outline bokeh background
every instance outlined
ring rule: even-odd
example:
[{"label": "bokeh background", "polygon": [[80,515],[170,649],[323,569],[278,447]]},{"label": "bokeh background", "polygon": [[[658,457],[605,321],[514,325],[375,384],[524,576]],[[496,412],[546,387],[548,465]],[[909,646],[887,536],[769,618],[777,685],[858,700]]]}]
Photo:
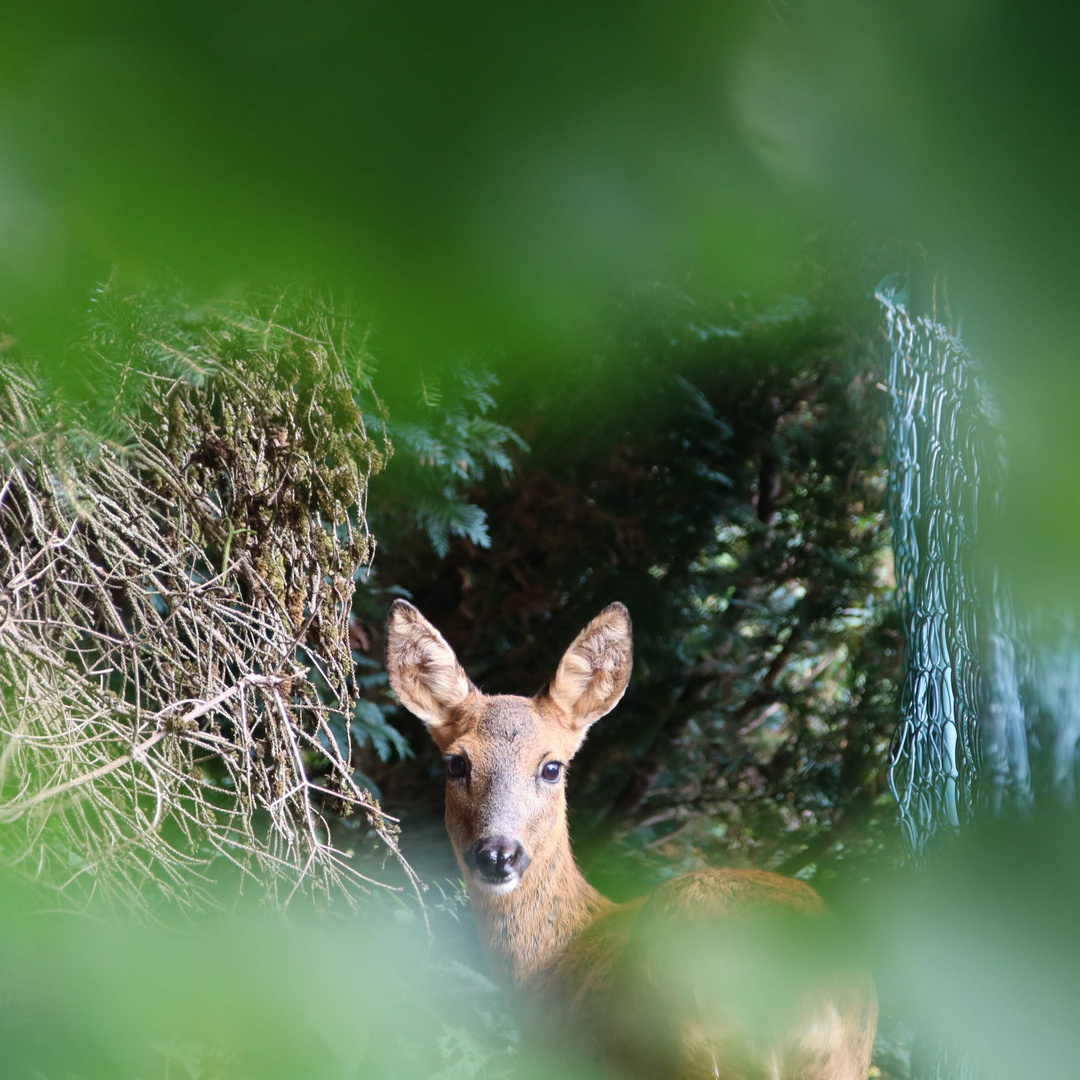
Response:
[{"label": "bokeh background", "polygon": [[[886,509],[885,343],[874,287],[887,274],[905,277],[911,307],[958,333],[983,366],[1009,446],[1001,515],[982,553],[1010,574],[1019,611],[1075,612],[1080,590],[1080,327],[1075,316],[1080,231],[1074,15],[989,2],[564,4],[128,4],[10,5],[0,17],[0,297],[4,355],[32,365],[44,396],[94,422],[107,394],[85,362],[102,294],[150,306],[163,290],[189,313],[205,302],[309,288],[364,327],[359,352],[395,453],[370,482],[366,516],[379,550],[357,584],[351,627],[360,699],[350,743],[357,775],[402,822],[401,850],[428,883],[427,912],[376,892],[356,914],[266,929],[261,908],[236,922],[202,921],[182,939],[37,913],[41,894],[12,884],[4,918],[0,1072],[14,1077],[475,1076],[556,1068],[521,1052],[511,1007],[488,980],[441,828],[439,763],[417,723],[393,706],[381,671],[382,621],[394,595],[409,595],[444,632],[486,690],[532,693],[579,628],[611,599],[629,604],[637,634],[635,681],[625,703],[593,732],[571,774],[572,835],[589,877],[619,900],[705,862],[763,866],[811,879],[845,921],[844,944],[874,968],[885,1012],[876,1067],[883,1076],[907,1076],[914,1031],[931,1018],[991,1076],[1077,1076],[1076,824],[1069,815],[1001,824],[918,872],[906,867],[887,784],[888,746],[898,720],[904,649]],[[398,881],[362,828],[343,818],[340,841],[380,880]]]}]

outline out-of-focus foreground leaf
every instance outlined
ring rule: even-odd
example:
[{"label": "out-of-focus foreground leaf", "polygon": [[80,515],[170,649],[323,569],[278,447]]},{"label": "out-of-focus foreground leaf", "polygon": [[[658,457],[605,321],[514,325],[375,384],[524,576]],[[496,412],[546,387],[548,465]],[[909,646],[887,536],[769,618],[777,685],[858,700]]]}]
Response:
[{"label": "out-of-focus foreground leaf", "polygon": [[466,341],[565,343],[584,330],[630,279],[689,272],[726,290],[775,286],[805,233],[833,219],[924,247],[950,266],[950,293],[930,298],[955,312],[974,351],[993,365],[1014,426],[1010,514],[1002,542],[1037,585],[1077,584],[1071,537],[1080,522],[1080,429],[1072,422],[1080,395],[1074,359],[1080,343],[1072,296],[1080,234],[1074,196],[1080,143],[1074,138],[1077,72],[1066,10],[1031,19],[1021,8],[973,2],[876,4],[682,1],[662,6],[601,0],[571,5],[322,4],[316,11],[285,3],[136,5],[106,2],[9,8],[0,27],[0,303],[35,348],[63,341],[87,285],[117,264],[136,277],[167,267],[210,295],[238,277],[313,275],[360,298],[379,320],[383,343],[396,357],[440,362]]},{"label": "out-of-focus foreground leaf", "polygon": [[[4,1075],[125,1079],[129,1077],[376,1077],[467,1076],[589,1077],[589,1060],[566,1038],[559,1044],[529,1042],[526,1024],[520,1046],[493,986],[457,960],[454,933],[439,932],[434,947],[394,919],[288,925],[248,915],[182,932],[110,927],[68,917],[32,914],[7,882],[0,893]],[[756,917],[751,922],[645,926],[638,944],[655,961],[653,976],[669,983],[668,1005],[681,1000],[736,1003],[744,1021],[771,1027],[821,979],[837,971],[872,970],[882,1007],[929,1019],[969,1049],[989,1080],[1075,1075],[1080,1049],[1074,1017],[1080,1004],[1075,837],[1069,823],[1061,827],[1000,829],[945,850],[930,873],[901,876],[837,896],[834,918],[807,921]],[[641,1039],[656,1015],[649,1012],[634,1031]],[[776,972],[784,972],[786,992],[776,991]],[[1060,872],[1063,857],[1073,869]]]}]

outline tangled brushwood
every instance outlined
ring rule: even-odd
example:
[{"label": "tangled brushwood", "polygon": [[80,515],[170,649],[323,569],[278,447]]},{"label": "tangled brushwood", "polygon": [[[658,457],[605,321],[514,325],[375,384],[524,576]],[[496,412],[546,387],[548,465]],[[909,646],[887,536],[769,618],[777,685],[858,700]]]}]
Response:
[{"label": "tangled brushwood", "polygon": [[119,296],[107,286],[94,299],[91,324],[73,359],[91,394],[78,408],[56,405],[10,345],[0,351],[0,859],[58,890],[64,903],[83,905],[95,896],[129,908],[151,910],[165,897],[194,907],[218,900],[223,876],[286,906],[297,894],[351,896],[372,882],[334,842],[331,820],[351,816],[397,860],[414,889],[420,884],[397,849],[395,824],[353,774],[350,727],[355,695],[348,622],[354,582],[374,553],[364,514],[368,480],[389,454],[380,406],[361,364],[364,346],[353,324],[312,298],[254,300],[196,308],[162,295]]}]

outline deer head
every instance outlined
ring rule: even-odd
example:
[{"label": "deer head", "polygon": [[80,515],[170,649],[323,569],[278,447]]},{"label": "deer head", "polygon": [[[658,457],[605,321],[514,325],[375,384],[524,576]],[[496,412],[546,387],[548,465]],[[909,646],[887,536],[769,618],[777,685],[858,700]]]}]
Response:
[{"label": "deer head", "polygon": [[404,706],[424,722],[447,762],[446,823],[454,849],[471,890],[488,895],[515,891],[531,866],[553,859],[567,843],[565,782],[567,768],[591,725],[616,706],[626,688],[632,667],[632,635],[629,615],[623,604],[610,604],[584,628],[566,651],[550,684],[532,698],[509,695],[485,696],[469,679],[446,640],[411,604],[399,599],[391,606],[387,630],[387,668],[391,686]]}]

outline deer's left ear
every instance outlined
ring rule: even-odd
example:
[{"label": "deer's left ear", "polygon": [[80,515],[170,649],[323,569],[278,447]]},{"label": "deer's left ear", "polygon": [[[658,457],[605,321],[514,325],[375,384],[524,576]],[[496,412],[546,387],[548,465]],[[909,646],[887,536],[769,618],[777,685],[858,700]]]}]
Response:
[{"label": "deer's left ear", "polygon": [[575,639],[561,660],[554,678],[541,696],[545,696],[560,709],[570,726],[583,735],[589,726],[614,708],[625,692],[632,669],[632,630],[629,612],[622,603],[613,603],[596,616]]},{"label": "deer's left ear", "polygon": [[459,663],[452,649],[443,637],[421,614],[414,606],[398,598],[390,607],[387,629],[386,664],[390,685],[404,706],[424,722],[438,743],[440,730],[446,727],[456,709],[472,694],[478,693]]}]

